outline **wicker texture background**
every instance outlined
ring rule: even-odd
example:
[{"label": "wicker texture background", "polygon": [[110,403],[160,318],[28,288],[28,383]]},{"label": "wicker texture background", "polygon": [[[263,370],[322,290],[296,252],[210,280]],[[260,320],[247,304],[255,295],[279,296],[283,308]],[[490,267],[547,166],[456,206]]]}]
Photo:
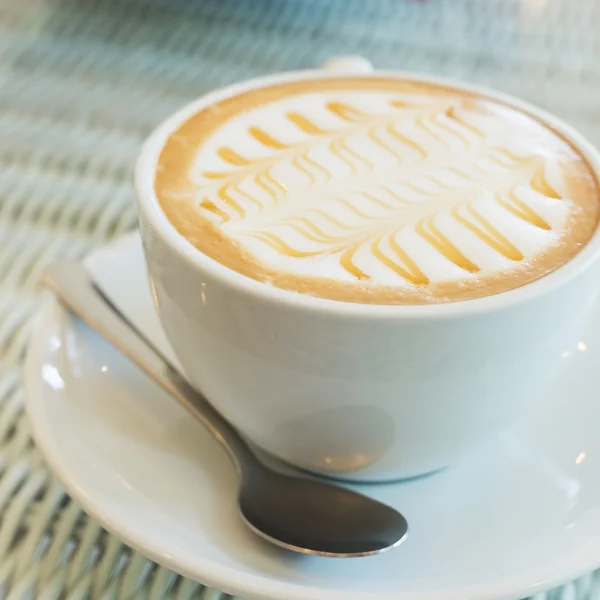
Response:
[{"label": "wicker texture background", "polygon": [[[204,91],[222,84],[268,72],[315,65],[334,54],[359,53],[368,56],[377,66],[426,71],[470,79],[518,94],[569,119],[594,141],[600,143],[600,43],[595,32],[600,26],[600,3],[591,0],[195,0],[129,1],[125,0],[0,0],[0,599],[187,599],[218,600],[223,595],[157,567],[120,543],[83,514],[55,481],[32,443],[24,412],[20,370],[40,295],[38,280],[45,265],[58,255],[81,256],[111,238],[135,227],[131,179],[133,163],[143,138],[164,116]],[[600,571],[540,597],[552,600],[600,600]]]}]

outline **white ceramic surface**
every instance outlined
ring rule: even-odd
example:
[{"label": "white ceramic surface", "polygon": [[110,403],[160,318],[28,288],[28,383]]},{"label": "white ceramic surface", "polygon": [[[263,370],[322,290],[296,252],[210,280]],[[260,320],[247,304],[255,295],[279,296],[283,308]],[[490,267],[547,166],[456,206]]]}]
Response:
[{"label": "white ceramic surface", "polygon": [[[288,292],[248,278],[224,267],[200,252],[176,232],[160,208],[153,189],[153,170],[166,137],[184,120],[205,105],[258,86],[310,77],[333,77],[330,72],[314,71],[266,77],[213,92],[184,108],[159,127],[146,144],[138,164],[136,182],[142,236],[159,313],[167,335],[190,381],[205,392],[219,410],[256,444],[288,462],[318,472],[354,480],[385,480],[421,474],[451,464],[465,453],[512,424],[533,399],[539,398],[559,373],[563,356],[577,339],[600,289],[600,237],[598,233],[573,260],[545,277],[509,292],[469,301],[423,306],[383,306],[336,302]],[[570,127],[524,103],[494,92],[460,84],[464,89],[478,91],[540,116],[579,146],[595,169],[600,171],[598,153]],[[393,72],[375,72],[357,74],[421,79],[437,82],[441,80]]]},{"label": "white ceramic surface", "polygon": [[[410,522],[411,532],[405,544],[385,555],[363,559],[342,560],[301,557],[271,548],[245,529],[235,509],[235,474],[221,448],[170,399],[94,334],[50,301],[39,317],[26,368],[27,407],[38,445],[69,492],[103,525],[151,558],[188,576],[250,599],[289,600],[414,600],[503,599],[525,597],[564,582],[600,565],[600,400],[600,309],[585,334],[564,350],[565,373],[545,397],[543,407],[527,412],[519,424],[448,470],[429,477],[398,484],[356,486],[360,490],[401,509]],[[161,346],[165,343],[147,287],[139,238],[130,237],[98,253],[88,264],[111,297]]]}]

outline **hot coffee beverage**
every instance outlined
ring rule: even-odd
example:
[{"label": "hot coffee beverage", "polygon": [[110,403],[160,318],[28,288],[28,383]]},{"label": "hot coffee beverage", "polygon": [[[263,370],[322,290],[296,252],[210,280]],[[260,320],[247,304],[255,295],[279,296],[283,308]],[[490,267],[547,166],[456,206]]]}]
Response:
[{"label": "hot coffee beverage", "polygon": [[575,256],[593,235],[598,225],[600,202],[598,181],[586,160],[570,142],[538,118],[492,98],[441,85],[378,76],[317,78],[252,89],[200,109],[169,135],[156,164],[154,187],[159,203],[174,228],[197,249],[227,267],[266,284],[319,297],[354,302],[389,304],[439,303],[481,297],[520,287],[553,271]]}]

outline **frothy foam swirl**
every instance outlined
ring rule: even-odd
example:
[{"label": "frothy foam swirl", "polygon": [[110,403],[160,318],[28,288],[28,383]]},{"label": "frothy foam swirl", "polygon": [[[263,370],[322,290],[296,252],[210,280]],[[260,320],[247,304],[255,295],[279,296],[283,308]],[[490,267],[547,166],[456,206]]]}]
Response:
[{"label": "frothy foam swirl", "polygon": [[310,81],[305,90],[283,85],[283,94],[267,93],[257,104],[232,101],[206,111],[216,121],[208,132],[198,131],[208,118],[193,123],[202,113],[197,114],[172,135],[159,160],[156,182],[157,195],[170,220],[196,247],[246,274],[288,288],[323,296],[362,301],[441,301],[468,289],[476,291],[469,296],[486,295],[488,283],[503,281],[507,290],[558,266],[571,256],[540,269],[540,260],[572,239],[579,246],[590,237],[597,222],[598,204],[596,184],[586,163],[567,142],[536,120],[499,103],[447,89],[385,80],[386,85],[364,84],[368,79],[329,86]]}]

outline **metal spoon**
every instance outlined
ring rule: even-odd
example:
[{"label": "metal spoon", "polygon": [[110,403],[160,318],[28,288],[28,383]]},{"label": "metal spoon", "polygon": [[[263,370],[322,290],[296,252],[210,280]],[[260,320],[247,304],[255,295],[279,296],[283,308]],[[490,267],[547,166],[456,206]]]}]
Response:
[{"label": "metal spoon", "polygon": [[301,553],[333,557],[356,557],[377,554],[397,546],[407,535],[407,522],[401,514],[387,505],[341,487],[319,481],[280,474],[260,462],[240,435],[199,392],[193,389],[162,355],[134,326],[104,294],[91,278],[84,266],[72,260],[61,260],[50,265],[44,280],[45,285],[54,291],[64,304],[141,368],[198,420],[226,449],[240,476],[238,502],[243,519],[256,534],[279,546]]}]

